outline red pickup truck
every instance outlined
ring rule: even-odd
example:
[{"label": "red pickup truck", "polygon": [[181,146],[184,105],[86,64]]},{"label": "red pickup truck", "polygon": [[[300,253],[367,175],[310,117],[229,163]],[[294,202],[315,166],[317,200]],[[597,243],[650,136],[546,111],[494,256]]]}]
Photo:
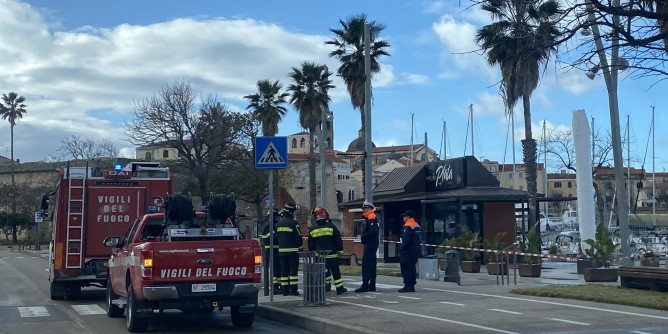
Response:
[{"label": "red pickup truck", "polygon": [[107,300],[107,316],[112,317],[122,317],[126,312],[126,325],[129,332],[141,332],[147,329],[148,322],[155,312],[160,312],[165,309],[178,309],[187,313],[208,312],[228,306],[231,310],[231,320],[236,327],[247,327],[252,325],[258,300],[258,284],[261,278],[261,249],[258,240],[239,240],[239,230],[228,221],[208,219],[207,213],[190,211],[189,221],[175,222],[165,218],[165,213],[148,214],[134,222],[124,237],[111,236],[105,239],[104,244],[113,249],[108,265]]}]

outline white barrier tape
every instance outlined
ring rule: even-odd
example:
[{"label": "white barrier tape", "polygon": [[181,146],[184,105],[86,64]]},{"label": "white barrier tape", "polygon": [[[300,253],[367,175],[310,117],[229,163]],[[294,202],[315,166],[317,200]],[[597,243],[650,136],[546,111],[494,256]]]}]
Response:
[{"label": "white barrier tape", "polygon": [[[567,256],[563,256],[550,254],[541,254],[529,253],[514,251],[505,251],[489,249],[479,248],[457,247],[442,245],[425,244],[421,244],[421,246],[430,247],[443,248],[455,250],[475,251],[488,253],[514,255],[512,254],[518,255],[534,257],[538,257],[550,259],[560,259],[569,261],[574,262],[572,261],[588,260],[588,258],[575,258]],[[626,258],[635,259],[639,255],[635,254],[628,257],[618,257],[611,259],[617,261],[622,260]],[[347,237],[343,237],[342,240],[352,241],[356,241],[360,242],[362,240],[359,238]],[[385,243],[391,243],[400,244],[400,242],[391,240],[381,240]]]}]

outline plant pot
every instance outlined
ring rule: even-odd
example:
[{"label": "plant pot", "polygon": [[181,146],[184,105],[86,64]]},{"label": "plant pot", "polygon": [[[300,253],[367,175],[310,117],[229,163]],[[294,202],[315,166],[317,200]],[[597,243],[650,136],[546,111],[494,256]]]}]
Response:
[{"label": "plant pot", "polygon": [[640,265],[642,266],[655,267],[659,267],[659,258],[657,257],[642,257],[640,260]]},{"label": "plant pot", "polygon": [[505,263],[488,262],[487,265],[487,271],[489,275],[507,275],[508,273],[508,264],[504,262]]},{"label": "plant pot", "polygon": [[618,273],[616,268],[586,268],[584,271],[584,278],[586,282],[616,282],[618,279]]},{"label": "plant pot", "polygon": [[541,276],[542,266],[541,264],[519,264],[518,270],[521,277],[539,277]]},{"label": "plant pot", "polygon": [[479,273],[481,268],[481,265],[479,261],[466,261],[466,260],[461,262],[461,268],[462,272],[471,273]]},{"label": "plant pot", "polygon": [[[579,274],[583,274],[585,269],[588,268],[593,268],[593,262],[591,259],[587,258],[578,258],[577,261],[577,273]],[[597,264],[597,268],[601,268],[603,266],[602,265],[599,260],[599,263]]]}]

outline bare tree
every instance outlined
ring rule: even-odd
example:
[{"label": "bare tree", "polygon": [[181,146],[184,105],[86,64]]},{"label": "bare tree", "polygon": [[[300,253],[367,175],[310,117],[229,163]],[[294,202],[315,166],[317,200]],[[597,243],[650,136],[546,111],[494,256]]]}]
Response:
[{"label": "bare tree", "polygon": [[[545,147],[547,153],[554,162],[553,166],[556,165],[560,169],[566,169],[576,173],[577,169],[573,136],[571,131],[559,131],[551,129],[548,134]],[[604,134],[601,128],[597,128],[594,133],[593,138],[593,152],[592,156],[593,176],[598,168],[611,166],[612,162],[612,154],[611,134],[608,129]]]},{"label": "bare tree", "polygon": [[208,181],[212,171],[230,163],[242,156],[249,154],[244,140],[248,137],[247,126],[253,121],[248,113],[233,112],[212,97],[201,99],[188,83],[180,80],[171,85],[165,85],[152,96],[136,103],[134,113],[134,119],[125,123],[125,132],[130,142],[135,145],[155,145],[177,149],[179,158],[176,162],[185,168],[198,180],[200,193],[204,198],[208,193]]},{"label": "bare tree", "polygon": [[70,137],[62,140],[58,151],[62,153],[64,156],[68,156],[74,159],[82,159],[84,160],[102,157],[109,157],[113,158],[118,157],[119,150],[111,140],[107,139],[97,140],[90,138],[81,138],[81,136],[72,134]]},{"label": "bare tree", "polygon": [[[668,3],[664,0],[625,1],[617,4],[611,1],[589,0],[582,2],[571,0],[566,3],[566,12],[563,16],[563,40],[572,39],[573,43],[563,43],[565,48],[571,48],[565,54],[573,52],[577,54],[574,58],[569,56],[567,62],[572,66],[585,71],[591,71],[591,76],[602,72],[603,66],[616,67],[622,70],[627,70],[626,75],[632,78],[647,77],[656,77],[660,80],[668,79],[668,70],[665,65],[668,60]],[[614,45],[619,45],[620,57],[617,63],[601,64],[598,60],[598,50],[595,44],[595,38],[599,38],[604,46],[602,51],[609,55]],[[600,38],[591,29],[597,27],[600,31]],[[611,42],[616,39],[615,43]]]}]

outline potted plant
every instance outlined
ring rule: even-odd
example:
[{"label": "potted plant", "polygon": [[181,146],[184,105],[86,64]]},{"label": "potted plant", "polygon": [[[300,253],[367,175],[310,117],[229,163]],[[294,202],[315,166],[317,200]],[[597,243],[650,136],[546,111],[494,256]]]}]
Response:
[{"label": "potted plant", "polygon": [[492,240],[485,242],[485,248],[488,249],[487,255],[487,270],[489,275],[506,275],[508,272],[508,262],[504,260],[504,254],[501,252],[506,249],[510,245],[502,240],[506,234],[506,232],[501,232],[496,234]]},{"label": "potted plant", "polygon": [[[459,236],[445,241],[441,244],[449,247],[439,247],[437,253],[445,254],[446,248],[453,248],[458,250],[461,256],[461,260],[460,264],[462,272],[473,273],[480,273],[480,263],[478,260],[480,252],[476,250],[461,249],[464,248],[469,248],[478,249],[480,245],[480,238],[479,233],[473,231],[463,224],[458,225]],[[445,260],[441,254],[439,257],[439,266],[441,270],[445,270]]]},{"label": "potted plant", "polygon": [[550,256],[548,261],[555,262],[559,261],[558,255],[559,253],[559,249],[558,245],[554,244],[551,244],[549,247],[548,253]]},{"label": "potted plant", "polygon": [[[592,268],[584,268],[584,277],[586,282],[616,282],[618,278],[617,269],[615,268],[610,268],[610,260],[612,254],[620,244],[615,244],[610,234],[605,227],[604,224],[597,224],[595,235],[595,240],[589,239],[585,240],[585,243],[590,246],[585,250],[585,252],[592,262]],[[603,268],[598,267],[599,263],[602,264]]]},{"label": "potted plant", "polygon": [[542,268],[541,263],[541,258],[538,253],[540,246],[540,236],[537,228],[538,224],[536,224],[527,231],[523,231],[519,227],[518,230],[520,237],[518,240],[519,251],[523,253],[522,257],[523,263],[519,264],[518,269],[520,277],[540,277]]},{"label": "potted plant", "polygon": [[651,250],[642,254],[642,255],[640,259],[640,265],[643,266],[655,267],[659,267],[659,257]]}]

